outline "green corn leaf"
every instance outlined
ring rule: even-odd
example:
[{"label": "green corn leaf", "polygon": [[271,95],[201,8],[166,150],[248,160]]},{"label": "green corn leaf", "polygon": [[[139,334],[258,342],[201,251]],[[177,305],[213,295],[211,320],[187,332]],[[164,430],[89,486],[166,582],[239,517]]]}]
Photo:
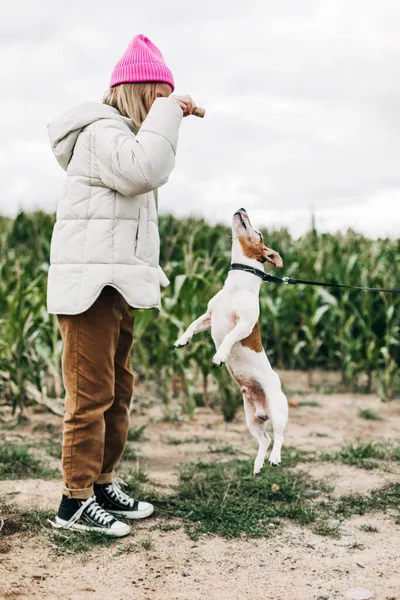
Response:
[{"label": "green corn leaf", "polygon": [[330,306],[331,305],[326,304],[319,307],[312,318],[312,323],[315,327],[317,325],[324,314],[329,310]]}]

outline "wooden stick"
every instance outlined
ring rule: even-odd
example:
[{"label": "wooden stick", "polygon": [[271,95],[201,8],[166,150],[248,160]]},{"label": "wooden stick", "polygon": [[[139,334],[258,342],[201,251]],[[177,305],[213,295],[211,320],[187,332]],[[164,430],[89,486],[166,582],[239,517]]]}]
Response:
[{"label": "wooden stick", "polygon": [[205,114],[205,109],[198,107],[196,107],[192,114],[193,115],[202,118],[204,118]]}]

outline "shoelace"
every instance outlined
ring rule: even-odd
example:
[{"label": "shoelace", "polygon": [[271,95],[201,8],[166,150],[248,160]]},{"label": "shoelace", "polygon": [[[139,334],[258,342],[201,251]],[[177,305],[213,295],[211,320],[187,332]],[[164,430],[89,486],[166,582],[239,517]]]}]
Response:
[{"label": "shoelace", "polygon": [[121,489],[121,485],[127,485],[121,478],[115,477],[112,481],[106,488],[107,493],[110,494],[111,498],[115,499],[123,505],[133,507],[135,502],[135,500],[128,495]]},{"label": "shoelace", "polygon": [[61,529],[70,529],[74,523],[78,521],[86,509],[88,514],[100,525],[107,525],[114,517],[106,511],[100,507],[96,500],[95,495],[88,498],[74,514],[69,521],[64,524],[59,524],[50,520],[48,520],[54,528]]},{"label": "shoelace", "polygon": [[87,513],[96,521],[101,525],[106,525],[115,518],[105,510],[101,508],[99,504],[95,501],[88,506]]}]

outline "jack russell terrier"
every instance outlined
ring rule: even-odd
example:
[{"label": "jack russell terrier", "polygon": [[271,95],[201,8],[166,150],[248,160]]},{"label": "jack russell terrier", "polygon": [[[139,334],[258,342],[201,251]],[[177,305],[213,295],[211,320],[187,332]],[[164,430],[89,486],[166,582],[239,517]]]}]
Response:
[{"label": "jack russell terrier", "polygon": [[[243,398],[246,420],[249,431],[260,444],[254,465],[254,475],[259,474],[264,464],[265,457],[271,440],[266,430],[267,420],[271,419],[274,437],[273,447],[269,457],[269,463],[274,466],[280,464],[284,430],[288,419],[288,401],[282,390],[279,376],[272,368],[262,345],[258,320],[259,316],[259,295],[262,279],[250,272],[239,270],[230,270],[222,289],[209,301],[206,313],[195,320],[175,343],[175,348],[183,347],[189,343],[193,335],[211,328],[211,334],[217,351],[213,358],[213,366],[219,366],[225,364],[230,374],[240,387]],[[283,261],[278,253],[264,245],[262,234],[252,227],[246,211],[242,207],[234,214],[232,224],[232,263],[238,263],[264,271],[263,263],[268,262],[277,267],[283,267]]]}]

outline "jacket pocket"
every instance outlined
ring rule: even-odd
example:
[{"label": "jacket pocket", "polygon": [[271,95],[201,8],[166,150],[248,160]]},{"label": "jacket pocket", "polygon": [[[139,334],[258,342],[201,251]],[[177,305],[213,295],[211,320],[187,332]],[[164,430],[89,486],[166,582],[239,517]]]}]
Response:
[{"label": "jacket pocket", "polygon": [[147,209],[140,205],[139,210],[138,222],[136,236],[136,243],[135,256],[142,260],[146,260],[148,257],[148,237],[147,224],[148,226]]}]

